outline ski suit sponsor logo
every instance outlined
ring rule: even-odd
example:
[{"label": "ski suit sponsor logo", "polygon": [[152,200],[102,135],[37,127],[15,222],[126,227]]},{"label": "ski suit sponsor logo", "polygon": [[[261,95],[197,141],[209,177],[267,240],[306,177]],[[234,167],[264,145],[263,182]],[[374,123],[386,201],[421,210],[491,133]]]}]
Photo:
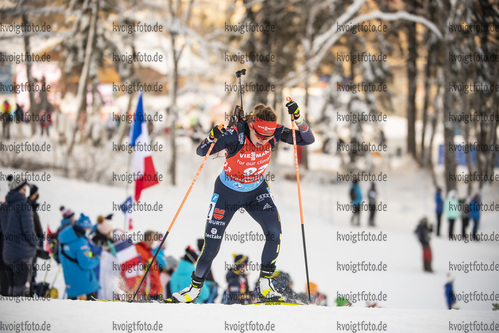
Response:
[{"label": "ski suit sponsor logo", "polygon": [[208,223],[216,226],[225,226],[226,223],[221,221],[212,220],[208,220]]},{"label": "ski suit sponsor logo", "polygon": [[209,211],[207,217],[208,220],[212,220],[215,209],[215,206],[217,201],[219,197],[219,194],[215,193],[214,193],[211,200],[209,208]]},{"label": "ski suit sponsor logo", "polygon": [[223,237],[220,235],[216,235],[205,233],[205,237],[207,238],[216,239],[220,239]]},{"label": "ski suit sponsor logo", "polygon": [[214,215],[212,215],[216,218],[214,219],[220,220],[222,219],[225,213],[225,210],[219,209],[220,208],[215,208],[214,213]]},{"label": "ski suit sponsor logo", "polygon": [[257,202],[263,202],[261,201],[265,200],[265,198],[271,198],[271,197],[270,193],[265,193],[263,194],[262,194],[256,197]]}]

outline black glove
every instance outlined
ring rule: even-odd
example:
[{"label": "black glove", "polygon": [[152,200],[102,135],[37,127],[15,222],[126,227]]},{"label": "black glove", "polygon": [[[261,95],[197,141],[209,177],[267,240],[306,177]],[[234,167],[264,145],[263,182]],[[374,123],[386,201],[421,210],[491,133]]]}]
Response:
[{"label": "black glove", "polygon": [[293,115],[295,120],[298,120],[300,117],[300,111],[298,106],[296,102],[292,101],[289,102],[285,104],[287,105],[285,105],[288,109],[288,113],[291,115]]},{"label": "black glove", "polygon": [[226,129],[225,129],[223,124],[218,125],[214,126],[210,132],[209,137],[209,139],[213,141],[214,139],[218,139],[217,140],[225,133]]},{"label": "black glove", "polygon": [[50,255],[49,252],[37,248],[36,252],[36,256],[41,259],[46,260],[50,259]]}]

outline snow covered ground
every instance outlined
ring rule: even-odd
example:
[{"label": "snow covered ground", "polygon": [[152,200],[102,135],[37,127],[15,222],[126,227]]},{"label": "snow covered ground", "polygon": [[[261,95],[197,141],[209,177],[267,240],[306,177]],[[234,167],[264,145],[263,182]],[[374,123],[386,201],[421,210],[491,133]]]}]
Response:
[{"label": "snow covered ground", "polygon": [[[375,227],[367,227],[367,213],[361,216],[361,228],[350,227],[350,211],[339,211],[338,204],[347,204],[349,183],[336,182],[336,174],[319,171],[303,173],[302,178],[302,191],[310,280],[318,284],[319,290],[328,296],[329,307],[303,306],[261,307],[253,306],[134,304],[58,300],[36,301],[23,300],[18,303],[12,300],[0,300],[0,330],[15,331],[12,326],[1,326],[26,321],[51,324],[51,332],[76,332],[147,331],[145,326],[123,327],[134,322],[161,323],[165,332],[250,332],[256,330],[255,322],[273,325],[276,332],[321,332],[342,331],[349,332],[380,331],[379,327],[365,326],[382,322],[388,332],[414,332],[481,331],[477,327],[453,326],[458,324],[499,322],[498,313],[492,311],[492,303],[499,303],[499,272],[452,271],[460,311],[446,311],[444,284],[451,265],[473,262],[499,265],[499,241],[468,242],[449,241],[444,237],[432,239],[434,274],[422,272],[422,250],[413,232],[419,219],[426,215],[434,223],[433,187],[429,175],[402,160],[391,169],[383,169],[387,174],[387,181],[378,184],[379,200],[387,205],[387,211],[378,213]],[[95,222],[97,215],[112,213],[113,203],[120,204],[125,200],[126,185],[111,186],[52,176],[51,182],[39,182],[40,203],[51,203],[51,209],[40,213],[42,225],[55,231],[60,222],[59,205],[65,205],[77,213],[84,212]],[[296,292],[304,292],[306,282],[300,223],[295,181],[284,180],[286,174],[294,175],[291,158],[288,165],[272,165],[268,168],[275,177],[270,186],[280,212],[283,231],[278,268],[291,274]],[[167,254],[180,258],[187,244],[196,247],[196,239],[203,237],[206,213],[215,178],[221,170],[224,158],[210,158],[200,176],[167,240]],[[155,230],[165,232],[202,160],[191,153],[184,153],[178,160],[179,180],[176,188],[165,183],[143,191],[141,200],[153,204],[157,202],[165,205],[162,211],[134,213],[135,231]],[[249,281],[252,287],[259,273],[250,267],[259,265],[263,241],[236,241],[226,239],[213,265],[214,278],[225,288],[225,264],[232,264],[232,253],[243,253],[249,255],[250,265]],[[233,237],[252,231],[262,234],[257,224],[245,213],[237,213],[226,231]],[[384,300],[377,302],[381,309],[366,308],[366,302],[360,299],[349,308],[335,308],[334,300],[338,294],[347,294],[352,303],[361,293],[382,296]],[[386,265],[386,272],[339,271],[338,266],[361,261]],[[486,234],[499,234],[499,220],[496,212],[483,212],[480,231]],[[498,183],[485,187],[482,196],[485,203],[499,203]],[[373,235],[386,235],[385,241],[351,241],[358,232]],[[114,211],[113,223],[117,227],[123,228],[123,214]],[[60,273],[55,284],[62,298],[64,290],[63,277]],[[470,295],[494,295],[495,300],[466,299]],[[55,264],[46,276],[51,283],[57,270]],[[156,168],[165,175],[166,164],[157,162]],[[361,183],[362,191],[366,196],[369,183]],[[442,234],[447,236],[447,221],[443,221]],[[6,194],[6,184],[0,184],[1,196]],[[283,152],[278,160],[287,159],[288,152]],[[1,169],[2,174],[21,170]],[[43,271],[37,281],[43,281]],[[457,221],[456,232],[462,225]],[[363,326],[354,325],[365,320]]]}]

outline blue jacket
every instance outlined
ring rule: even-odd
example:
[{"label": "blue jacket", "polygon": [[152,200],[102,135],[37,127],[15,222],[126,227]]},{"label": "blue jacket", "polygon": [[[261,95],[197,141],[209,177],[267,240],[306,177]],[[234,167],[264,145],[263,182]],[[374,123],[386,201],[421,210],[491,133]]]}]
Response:
[{"label": "blue jacket", "polygon": [[473,199],[470,203],[470,218],[473,219],[480,219],[480,199]]},{"label": "blue jacket", "polygon": [[356,199],[352,200],[352,204],[357,205],[362,203],[362,200],[363,198],[361,190],[359,185],[358,183],[356,184],[352,184],[352,186],[355,192],[355,198]]},{"label": "blue jacket", "polygon": [[[188,261],[181,259],[177,267],[176,271],[172,274],[170,282],[170,288],[172,293],[178,292],[185,288],[189,286],[191,281],[191,275],[195,268],[194,264]],[[200,295],[196,301],[196,303],[202,303],[208,299],[210,295],[209,287],[206,282],[202,287]]]},{"label": "blue jacket", "polygon": [[154,256],[159,249],[159,252],[156,258],[157,263],[160,271],[162,271],[165,269],[166,265],[166,257],[163,249],[159,247],[152,250]]},{"label": "blue jacket", "polygon": [[444,287],[445,291],[445,295],[447,304],[449,308],[456,302],[456,298],[455,295],[453,291],[453,282],[447,282]]},{"label": "blue jacket", "polygon": [[91,293],[97,291],[100,287],[98,280],[93,269],[100,264],[98,257],[92,257],[91,251],[83,230],[77,226],[65,228],[58,236],[59,244],[59,257],[62,265],[66,286],[66,290],[69,297],[76,297],[80,295]]},{"label": "blue jacket", "polygon": [[443,211],[443,206],[444,202],[441,193],[437,192],[436,192],[435,196],[436,208],[436,213],[437,213],[441,214]]},{"label": "blue jacket", "polygon": [[33,258],[36,253],[36,249],[38,238],[35,232],[32,208],[27,202],[26,197],[17,191],[9,191],[6,197],[6,202],[0,206],[0,224],[4,239],[3,252],[3,260],[10,261]]},{"label": "blue jacket", "polygon": [[69,225],[73,224],[73,221],[69,219],[63,219],[62,218],[61,223],[58,229],[59,232]]}]

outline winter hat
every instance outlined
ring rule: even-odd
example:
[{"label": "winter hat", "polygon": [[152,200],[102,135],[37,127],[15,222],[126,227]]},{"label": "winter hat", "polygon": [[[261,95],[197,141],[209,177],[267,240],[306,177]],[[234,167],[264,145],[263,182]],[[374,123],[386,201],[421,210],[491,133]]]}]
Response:
[{"label": "winter hat", "polygon": [[13,191],[17,191],[27,184],[27,182],[22,178],[24,177],[14,177],[13,175],[9,175],[7,176],[8,186],[9,190]]},{"label": "winter hat", "polygon": [[178,260],[176,259],[172,256],[167,256],[165,262],[165,267],[167,271],[171,270],[172,269],[176,266],[178,265]]},{"label": "winter hat", "polygon": [[[316,283],[312,282],[309,283],[310,289],[310,294],[313,295],[317,294],[318,292],[318,287]],[[307,285],[306,283],[305,286],[305,290],[308,290]]]},{"label": "winter hat", "polygon": [[248,261],[248,257],[244,255],[240,254],[239,255],[233,254],[234,259],[234,263],[236,266],[236,267],[240,265],[246,263],[247,265]]},{"label": "winter hat", "polygon": [[190,262],[194,264],[197,261],[198,255],[197,251],[192,248],[189,245],[185,250],[185,254],[183,258],[183,260]]},{"label": "winter hat", "polygon": [[92,224],[88,216],[87,216],[82,213],[81,213],[79,218],[75,224],[84,229],[91,228],[92,226]]},{"label": "winter hat", "polygon": [[97,224],[97,229],[101,234],[106,235],[107,235],[114,230],[114,227],[111,221],[107,220],[104,220],[104,221]]},{"label": "winter hat", "polygon": [[61,206],[60,209],[61,213],[62,211],[63,219],[68,219],[74,216],[74,212],[69,209],[64,207],[65,206]]},{"label": "winter hat", "polygon": [[37,192],[38,191],[38,187],[34,184],[32,184],[28,187],[30,188],[29,196],[31,196]]}]

